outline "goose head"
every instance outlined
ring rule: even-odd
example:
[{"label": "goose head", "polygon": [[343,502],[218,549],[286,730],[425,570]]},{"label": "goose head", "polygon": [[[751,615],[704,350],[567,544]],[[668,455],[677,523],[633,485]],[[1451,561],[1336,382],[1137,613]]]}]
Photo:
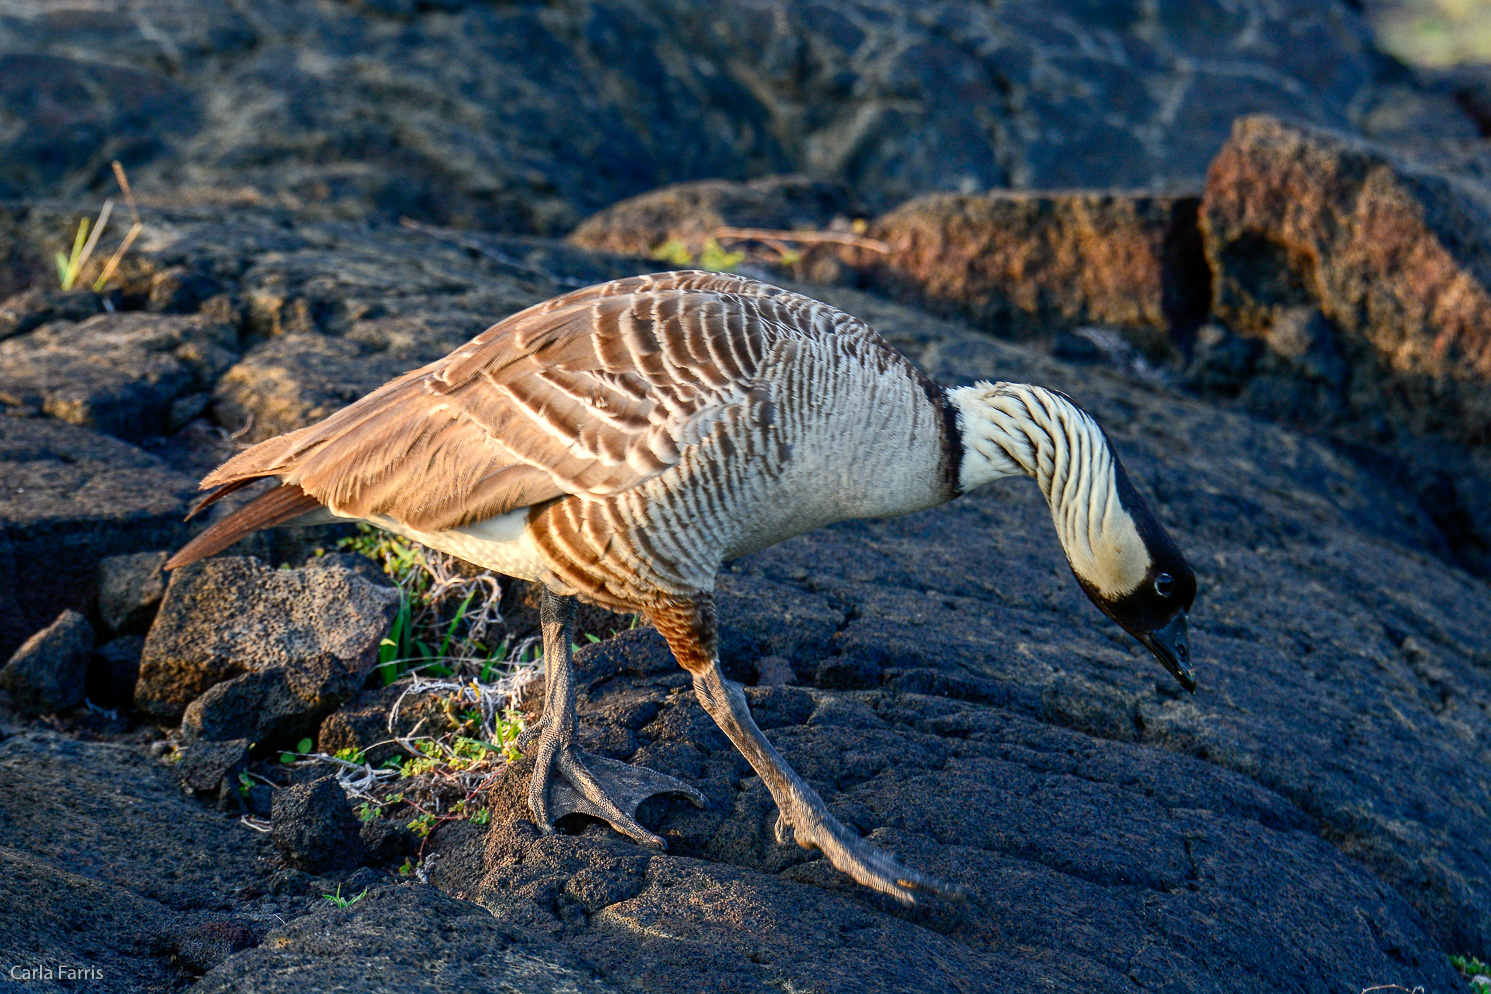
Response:
[{"label": "goose head", "polygon": [[1145,647],[1188,691],[1195,692],[1196,686],[1189,645],[1188,618],[1197,590],[1196,576],[1180,550],[1128,480],[1121,463],[1114,459],[1114,498],[1104,514],[1096,517],[1096,527],[1089,529],[1084,543],[1063,542],[1069,562],[1080,586],[1097,607]]},{"label": "goose head", "polygon": [[1035,478],[1048,502],[1056,531],[1074,575],[1093,603],[1150,651],[1187,690],[1196,690],[1188,638],[1188,614],[1197,590],[1195,575],[1177,546],[1134,488],[1100,426],[1063,393],[1027,384],[983,382],[949,391],[948,398],[956,413],[963,454],[959,467],[959,492],[967,492],[992,480],[1022,474]]}]

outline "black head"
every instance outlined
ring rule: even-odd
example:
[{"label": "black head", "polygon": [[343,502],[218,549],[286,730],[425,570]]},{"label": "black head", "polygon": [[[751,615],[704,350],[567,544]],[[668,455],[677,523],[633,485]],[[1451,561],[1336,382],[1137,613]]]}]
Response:
[{"label": "black head", "polygon": [[1188,690],[1194,692],[1196,687],[1188,640],[1188,613],[1195,598],[1197,587],[1196,577],[1180,550],[1134,489],[1122,467],[1115,459],[1119,500],[1128,513],[1148,555],[1148,565],[1139,583],[1129,591],[1116,595],[1101,591],[1078,574],[1078,581],[1095,605],[1154,654],[1157,660]]}]

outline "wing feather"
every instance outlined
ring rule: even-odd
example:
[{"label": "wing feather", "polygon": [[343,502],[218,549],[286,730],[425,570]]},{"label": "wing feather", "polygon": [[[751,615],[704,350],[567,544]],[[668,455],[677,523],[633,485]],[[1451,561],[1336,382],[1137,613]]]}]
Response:
[{"label": "wing feather", "polygon": [[323,421],[253,446],[205,478],[203,488],[240,486],[244,481],[274,475],[347,517],[382,515],[424,531],[454,527],[569,494],[600,497],[624,491],[678,463],[683,449],[704,439],[735,409],[754,419],[772,419],[771,384],[761,378],[771,356],[791,354],[803,338],[829,333],[874,334],[857,322],[842,323],[829,306],[741,277],[712,273],[666,273],[587,288],[529,308],[488,329],[441,360],[401,376]]}]

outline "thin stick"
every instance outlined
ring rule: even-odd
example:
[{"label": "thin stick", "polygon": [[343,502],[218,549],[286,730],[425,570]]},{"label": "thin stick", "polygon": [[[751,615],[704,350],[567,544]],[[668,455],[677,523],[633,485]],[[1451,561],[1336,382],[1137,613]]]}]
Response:
[{"label": "thin stick", "polygon": [[118,160],[112,160],[112,167],[117,180],[123,192],[134,223],[138,225],[140,220],[134,197],[124,169]]},{"label": "thin stick", "polygon": [[768,229],[719,227],[711,235],[716,239],[745,240],[756,240],[768,242],[795,242],[803,244],[835,243],[868,250],[883,254],[890,252],[891,248],[887,243],[855,234],[827,231],[804,232]]}]

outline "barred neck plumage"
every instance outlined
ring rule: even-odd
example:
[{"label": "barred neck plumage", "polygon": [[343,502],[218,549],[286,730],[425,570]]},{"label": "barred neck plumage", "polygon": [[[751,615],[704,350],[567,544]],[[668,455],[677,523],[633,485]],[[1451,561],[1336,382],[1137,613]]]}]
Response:
[{"label": "barred neck plumage", "polygon": [[959,485],[963,493],[996,479],[1024,474],[1034,478],[1049,503],[1057,533],[1075,575],[1105,598],[1119,598],[1134,591],[1145,579],[1153,561],[1133,512],[1144,512],[1098,424],[1063,394],[1031,385],[983,382],[949,391],[948,400],[958,414],[964,449]]}]

